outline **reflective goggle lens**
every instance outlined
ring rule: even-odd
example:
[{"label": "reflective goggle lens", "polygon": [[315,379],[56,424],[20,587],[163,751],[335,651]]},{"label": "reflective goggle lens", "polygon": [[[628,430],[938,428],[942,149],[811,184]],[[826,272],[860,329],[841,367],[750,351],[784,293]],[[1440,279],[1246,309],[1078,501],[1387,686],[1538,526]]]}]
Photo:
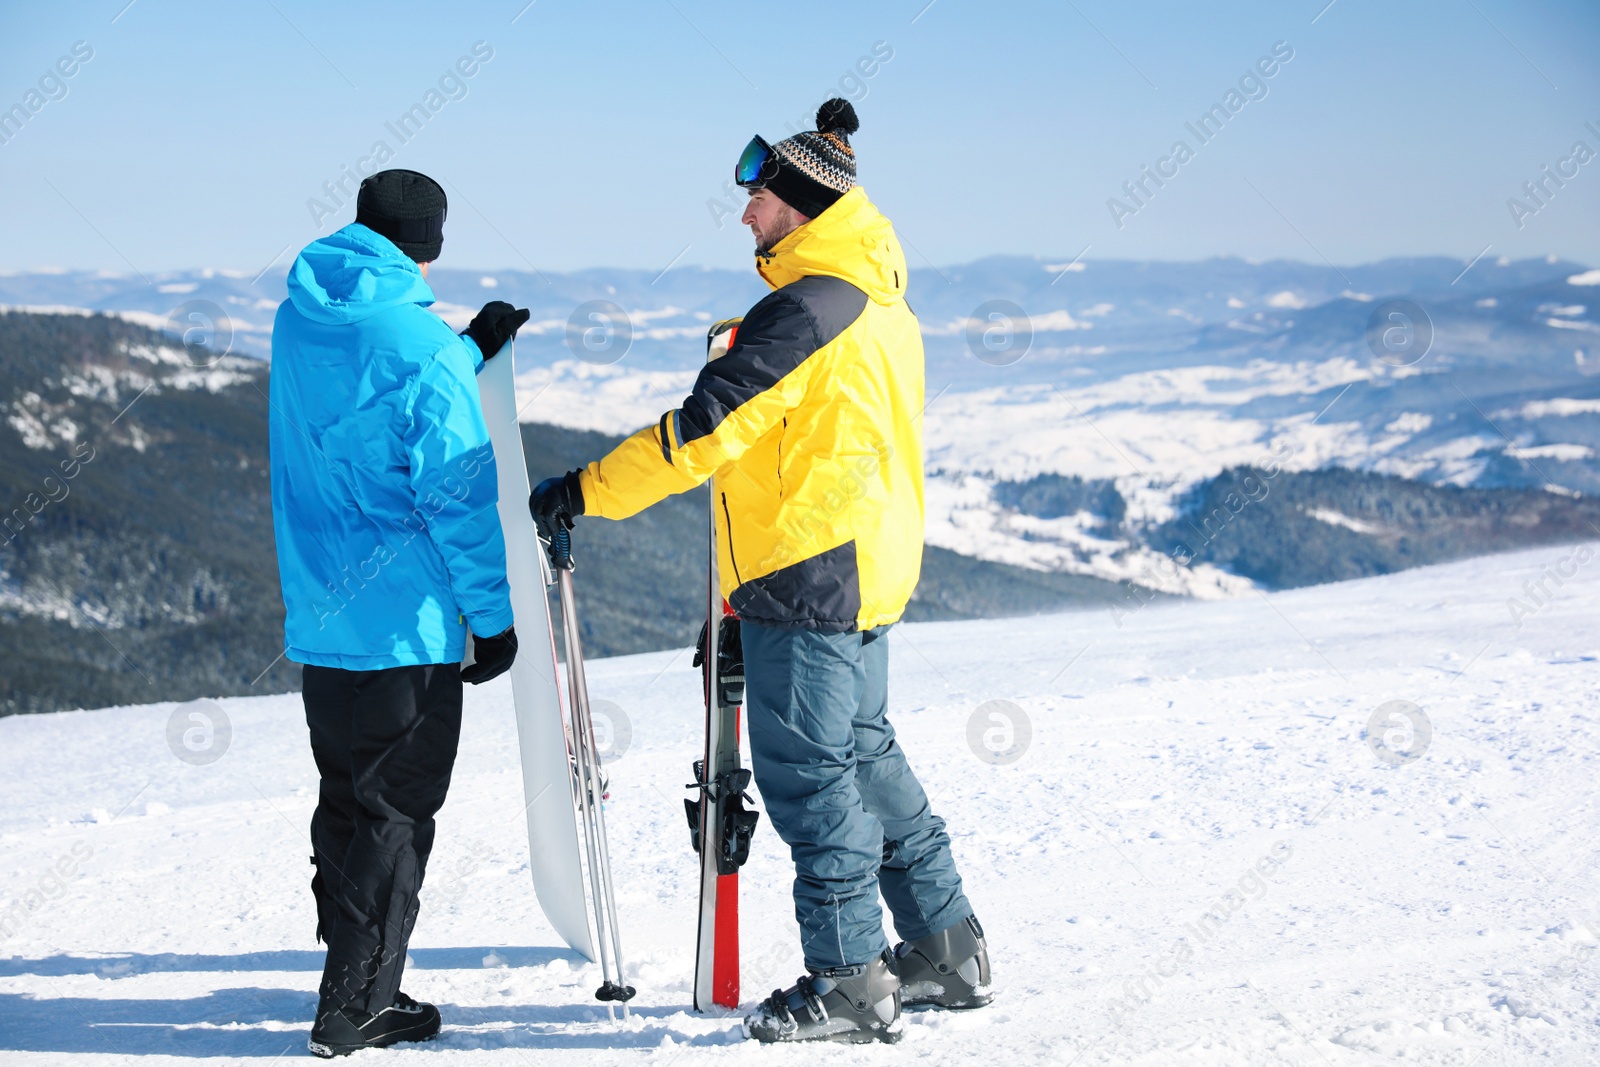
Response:
[{"label": "reflective goggle lens", "polygon": [[745,147],[736,166],[735,180],[737,185],[748,188],[758,187],[771,178],[776,170],[771,146],[757,134]]}]

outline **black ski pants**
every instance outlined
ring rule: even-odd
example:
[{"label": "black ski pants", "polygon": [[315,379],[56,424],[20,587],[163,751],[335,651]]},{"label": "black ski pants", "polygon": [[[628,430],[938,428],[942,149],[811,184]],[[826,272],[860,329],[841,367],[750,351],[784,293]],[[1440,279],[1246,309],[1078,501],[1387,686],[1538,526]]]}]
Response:
[{"label": "black ski pants", "polygon": [[303,697],[313,753],[321,777],[319,800],[311,825],[319,938],[328,946],[317,1015],[347,1007],[373,1014],[391,1005],[400,986],[407,946],[419,909],[418,897],[435,834],[434,816],[445,800],[457,751],[462,714],[462,686],[459,664],[449,663],[360,671],[306,665],[303,669]]}]

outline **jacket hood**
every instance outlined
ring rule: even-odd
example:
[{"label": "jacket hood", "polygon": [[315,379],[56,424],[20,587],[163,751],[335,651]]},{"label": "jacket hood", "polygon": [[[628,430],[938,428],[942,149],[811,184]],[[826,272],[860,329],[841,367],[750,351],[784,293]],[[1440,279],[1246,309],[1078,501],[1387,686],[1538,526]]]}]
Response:
[{"label": "jacket hood", "polygon": [[317,323],[340,324],[361,321],[383,311],[411,302],[425,306],[433,304],[435,297],[416,264],[387,239],[364,225],[353,223],[306,246],[293,263],[287,281],[289,299],[301,314]]},{"label": "jacket hood", "polygon": [[792,232],[768,253],[757,253],[757,270],[774,290],[805,276],[821,275],[835,277],[855,285],[877,304],[887,305],[904,299],[908,277],[905,258],[891,223],[871,204],[861,186],[854,186],[824,212]]}]

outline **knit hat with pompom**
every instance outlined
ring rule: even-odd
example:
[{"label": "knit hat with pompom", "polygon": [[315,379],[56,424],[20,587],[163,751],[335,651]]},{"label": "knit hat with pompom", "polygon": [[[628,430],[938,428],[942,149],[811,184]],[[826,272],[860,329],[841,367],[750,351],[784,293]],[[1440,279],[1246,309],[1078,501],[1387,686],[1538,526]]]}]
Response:
[{"label": "knit hat with pompom", "polygon": [[783,201],[808,218],[816,218],[856,184],[856,159],[848,137],[859,129],[859,121],[851,103],[840,97],[825,101],[816,114],[816,131],[802,132],[772,145],[778,164],[777,173],[764,184]]}]

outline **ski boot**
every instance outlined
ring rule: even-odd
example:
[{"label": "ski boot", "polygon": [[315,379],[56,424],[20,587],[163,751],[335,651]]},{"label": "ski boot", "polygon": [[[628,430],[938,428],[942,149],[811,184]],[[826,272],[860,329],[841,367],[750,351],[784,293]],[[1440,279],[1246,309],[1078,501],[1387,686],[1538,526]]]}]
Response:
[{"label": "ski boot", "polygon": [[416,1002],[401,991],[391,1006],[375,1014],[368,1014],[352,1008],[337,1009],[319,1014],[312,1028],[308,1048],[313,1055],[327,1059],[346,1055],[362,1049],[384,1047],[401,1042],[424,1041],[436,1036],[441,1026],[440,1014],[434,1005]]},{"label": "ski boot", "polygon": [[940,933],[911,942],[901,942],[894,951],[901,982],[900,996],[904,1008],[929,1007],[958,1010],[982,1007],[992,1001],[990,966],[982,927],[973,915]]},{"label": "ski boot", "polygon": [[888,950],[868,964],[816,971],[800,978],[796,985],[787,990],[777,990],[744,1019],[745,1035],[763,1043],[792,1042],[825,1040],[850,1043],[897,1042],[903,1034],[899,1023],[900,1007],[899,982]]}]

